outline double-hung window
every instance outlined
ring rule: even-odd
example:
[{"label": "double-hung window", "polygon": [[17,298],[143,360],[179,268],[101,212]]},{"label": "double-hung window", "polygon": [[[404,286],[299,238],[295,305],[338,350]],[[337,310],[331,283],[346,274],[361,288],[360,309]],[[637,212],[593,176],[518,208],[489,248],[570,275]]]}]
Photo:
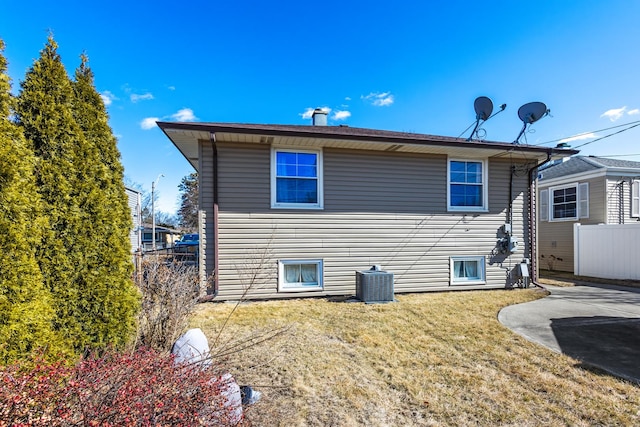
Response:
[{"label": "double-hung window", "polygon": [[452,285],[467,284],[465,285],[486,284],[485,271],[485,261],[483,256],[456,256],[450,258],[450,266],[451,270],[450,279]]},{"label": "double-hung window", "polygon": [[278,264],[279,276],[278,285],[279,291],[297,291],[322,290],[323,286],[323,264],[322,260],[281,260]]},{"label": "double-hung window", "polygon": [[322,162],[322,152],[316,151],[277,149],[273,148],[272,152],[271,167],[271,207],[276,208],[309,208],[321,209],[323,205]]},{"label": "double-hung window", "polygon": [[448,210],[453,211],[485,211],[488,209],[487,194],[487,172],[486,161],[449,159],[448,164],[448,190],[447,194],[448,202]]},{"label": "double-hung window", "polygon": [[[588,183],[573,184],[554,187],[547,190],[542,190],[540,193],[541,198],[540,207],[541,208],[540,219],[544,221],[548,219],[551,221],[574,220],[581,218],[589,218],[589,188]],[[549,210],[548,214],[544,212],[545,208]],[[548,201],[543,199],[548,197]]]},{"label": "double-hung window", "polygon": [[577,202],[577,187],[565,187],[567,188],[554,189],[552,195],[552,215],[553,219],[573,219],[577,218],[577,211],[578,207]]}]

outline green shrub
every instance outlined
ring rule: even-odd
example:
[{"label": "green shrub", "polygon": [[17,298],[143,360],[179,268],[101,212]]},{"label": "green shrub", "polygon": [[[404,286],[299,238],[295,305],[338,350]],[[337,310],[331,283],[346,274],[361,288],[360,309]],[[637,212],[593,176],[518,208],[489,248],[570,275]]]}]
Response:
[{"label": "green shrub", "polygon": [[37,257],[46,288],[51,294],[55,328],[78,354],[87,349],[100,349],[109,345],[122,346],[135,336],[135,319],[139,305],[138,294],[131,277],[132,266],[128,234],[131,227],[130,212],[125,208],[126,198],[115,140],[107,124],[107,117],[100,99],[94,92],[92,76],[84,59],[75,84],[70,81],[57,50],[57,44],[51,37],[27,73],[18,96],[15,117],[36,157],[36,185],[43,203],[43,212],[49,223],[37,248]]},{"label": "green shrub", "polygon": [[35,349],[43,347],[46,354],[56,354],[67,349],[53,329],[54,313],[51,294],[45,286],[36,258],[36,250],[41,244],[43,230],[48,229],[48,222],[44,216],[43,205],[37,190],[34,172],[36,160],[26,141],[20,128],[10,120],[13,99],[10,94],[10,82],[6,72],[6,62],[2,54],[4,44],[0,39],[0,364],[13,362],[25,357]]}]

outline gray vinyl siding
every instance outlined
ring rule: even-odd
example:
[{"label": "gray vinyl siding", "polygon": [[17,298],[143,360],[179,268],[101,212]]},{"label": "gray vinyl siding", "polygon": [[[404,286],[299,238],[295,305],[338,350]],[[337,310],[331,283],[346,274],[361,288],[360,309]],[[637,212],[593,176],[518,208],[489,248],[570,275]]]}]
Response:
[{"label": "gray vinyl siding", "polygon": [[[395,275],[395,292],[418,292],[430,290],[485,288],[500,288],[506,285],[506,272],[528,254],[518,253],[510,257],[496,254],[495,247],[500,228],[506,222],[511,164],[509,160],[489,160],[489,212],[447,213],[446,201],[447,181],[447,157],[440,155],[418,155],[327,149],[323,150],[324,172],[324,210],[270,209],[270,147],[266,145],[245,145],[241,147],[226,143],[218,143],[219,164],[219,299],[239,299],[249,286],[248,298],[273,298],[355,294],[355,272],[378,264]],[[277,292],[278,260],[289,260],[322,259],[324,268],[324,291],[298,292]],[[454,256],[485,256],[486,285],[473,286],[449,285],[449,259]],[[526,169],[514,179],[514,231],[524,248],[526,240],[525,195],[528,187]],[[211,206],[212,202],[203,195],[203,207]]]},{"label": "gray vinyl siding", "polygon": [[[589,186],[589,218],[582,218],[578,220],[558,221],[539,221],[538,244],[539,262],[540,268],[544,269],[573,272],[574,267],[573,244],[573,227],[575,223],[585,224],[596,224],[605,222],[607,197],[605,190],[605,177],[599,177],[588,180],[578,181],[567,179],[566,184],[587,182]],[[541,190],[550,188],[541,183],[538,188],[538,195]],[[554,184],[553,187],[564,184]]]},{"label": "gray vinyl siding", "polygon": [[324,150],[324,160],[325,210],[339,212],[408,213],[446,213],[446,196],[446,188],[447,160],[446,156],[423,156],[407,157],[392,153],[367,152],[339,150]]}]

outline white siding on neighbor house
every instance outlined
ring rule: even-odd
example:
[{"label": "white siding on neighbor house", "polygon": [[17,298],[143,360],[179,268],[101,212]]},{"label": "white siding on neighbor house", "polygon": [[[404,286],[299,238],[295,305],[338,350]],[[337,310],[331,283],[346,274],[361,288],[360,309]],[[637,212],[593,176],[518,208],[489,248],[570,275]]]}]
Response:
[{"label": "white siding on neighbor house", "polygon": [[[324,149],[324,210],[270,209],[270,147],[266,145],[245,145],[241,147],[219,142],[219,298],[224,299],[240,298],[248,285],[253,285],[248,298],[272,298],[355,294],[355,271],[369,269],[374,263],[395,274],[395,292],[416,292],[430,290],[505,287],[508,271],[529,254],[520,252],[512,256],[496,254],[495,248],[499,230],[507,220],[511,162],[507,159],[489,159],[489,213],[450,213],[446,208],[447,175],[447,156],[411,154]],[[325,290],[309,292],[277,292],[278,260],[323,260]],[[450,256],[484,256],[486,260],[486,284],[476,286],[450,285]],[[514,179],[513,231],[524,249],[527,238],[525,196],[528,185],[526,173]],[[212,202],[203,195],[203,207],[209,210]],[[207,257],[213,254],[207,246]]]},{"label": "white siding on neighbor house", "polygon": [[[572,220],[561,220],[549,221],[550,216],[545,220],[538,214],[538,245],[539,267],[544,269],[573,272],[573,225],[579,222],[585,224],[597,224],[605,221],[606,215],[607,192],[605,190],[605,178],[601,176],[583,181],[571,181],[569,177],[567,183],[584,184],[588,184],[588,218],[583,218]],[[538,186],[538,194],[541,195],[546,189],[550,201],[552,196],[549,186],[542,181]],[[538,198],[538,212],[543,208],[544,203]],[[551,209],[552,202],[547,202],[547,208]],[[565,184],[555,184],[553,187]]]},{"label": "white siding on neighbor house", "polygon": [[608,177],[607,182],[607,188],[606,201],[607,209],[606,224],[624,224],[637,222],[638,219],[632,216],[632,197],[631,184],[632,180],[628,178],[622,178]]}]

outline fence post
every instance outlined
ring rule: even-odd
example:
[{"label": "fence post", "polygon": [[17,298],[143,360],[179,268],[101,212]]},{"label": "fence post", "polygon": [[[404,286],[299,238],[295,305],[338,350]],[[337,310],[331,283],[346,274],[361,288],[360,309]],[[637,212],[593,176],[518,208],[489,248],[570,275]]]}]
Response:
[{"label": "fence post", "polygon": [[581,223],[574,223],[573,231],[574,251],[573,250],[574,258],[574,275],[581,275],[580,268],[580,228]]},{"label": "fence post", "polygon": [[207,260],[206,252],[207,246],[207,235],[206,231],[207,227],[207,222],[206,211],[202,209],[198,211],[198,223],[199,243],[196,255],[196,263],[199,275],[199,293],[201,297],[207,295],[207,272],[206,268]]}]

